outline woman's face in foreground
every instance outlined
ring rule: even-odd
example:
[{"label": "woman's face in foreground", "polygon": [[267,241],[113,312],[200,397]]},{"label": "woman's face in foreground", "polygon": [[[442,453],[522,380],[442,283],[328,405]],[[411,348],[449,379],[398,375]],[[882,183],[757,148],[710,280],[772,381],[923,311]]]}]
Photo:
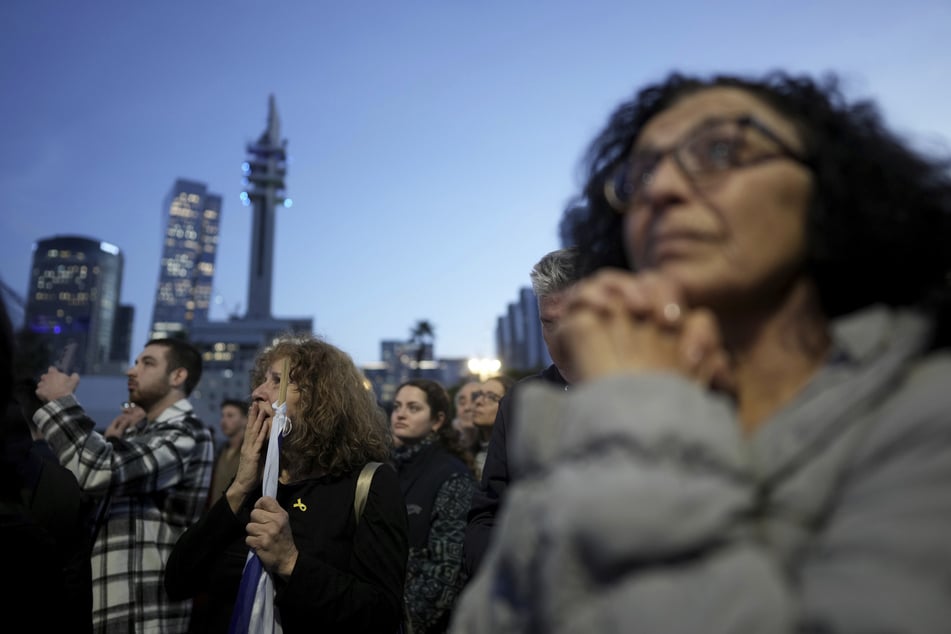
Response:
[{"label": "woman's face in foreground", "polygon": [[[728,307],[744,303],[748,298],[783,289],[800,273],[806,250],[806,216],[811,194],[811,173],[801,164],[781,154],[775,141],[751,128],[740,135],[743,156],[770,157],[708,175],[703,179],[689,178],[670,153],[665,154],[641,189],[642,196],[631,204],[624,217],[624,242],[629,261],[636,270],[656,270],[680,283],[690,304]],[[699,131],[711,129],[711,120],[732,121],[744,116],[753,117],[793,151],[802,154],[801,143],[793,124],[741,88],[710,88],[683,98],[648,121],[635,144],[632,156],[666,150],[689,138],[697,138]],[[716,155],[717,143],[694,144],[712,156]]]},{"label": "woman's face in foreground", "polygon": [[[279,401],[281,377],[283,370],[283,359],[277,359],[268,368],[261,384],[252,391],[252,400],[265,402],[270,405]],[[300,394],[297,384],[288,382],[285,398],[287,405],[287,416],[293,421],[295,420],[300,399]]]}]

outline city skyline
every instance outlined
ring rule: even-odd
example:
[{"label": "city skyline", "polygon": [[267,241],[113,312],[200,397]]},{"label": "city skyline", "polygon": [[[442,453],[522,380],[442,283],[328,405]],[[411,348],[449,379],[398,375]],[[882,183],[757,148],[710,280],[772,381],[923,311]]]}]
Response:
[{"label": "city skyline", "polygon": [[[11,63],[0,66],[0,89],[7,98],[0,126],[5,151],[0,156],[2,254],[0,270],[4,283],[25,296],[33,243],[51,235],[81,235],[117,245],[126,256],[121,301],[135,306],[133,355],[148,337],[165,218],[161,201],[176,179],[196,180],[223,197],[211,319],[246,313],[251,213],[239,201],[245,146],[264,125],[268,95],[275,95],[289,154],[286,192],[295,204],[277,212],[272,310],[277,315],[313,315],[315,331],[348,352],[362,365],[378,360],[380,341],[405,338],[421,318],[436,325],[436,357],[494,356],[496,321],[527,281],[532,264],[558,245],[557,221],[579,186],[578,164],[588,143],[620,101],[672,70],[759,73],[776,68],[815,74],[838,70],[850,96],[871,97],[881,105],[887,121],[926,147],[947,149],[951,123],[945,112],[947,63],[951,53],[951,8],[944,2],[851,2],[802,5],[686,2],[647,7],[626,1],[552,2],[541,5],[434,3],[334,7],[320,3],[281,3],[264,16],[241,1],[224,7],[46,2],[34,3],[15,1],[0,7],[0,50]],[[262,28],[274,39],[271,47],[259,47]]]}]

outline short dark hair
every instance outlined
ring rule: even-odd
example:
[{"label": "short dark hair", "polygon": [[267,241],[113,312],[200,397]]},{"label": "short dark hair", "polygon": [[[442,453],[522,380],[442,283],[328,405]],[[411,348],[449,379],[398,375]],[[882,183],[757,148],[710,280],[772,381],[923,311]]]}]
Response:
[{"label": "short dark hair", "polygon": [[617,108],[600,134],[593,140],[585,158],[587,180],[581,194],[570,203],[563,216],[560,229],[562,239],[581,248],[585,273],[607,266],[630,268],[623,249],[622,215],[615,212],[605,198],[604,183],[629,154],[642,129],[650,119],[683,98],[710,88],[733,87],[747,92],[792,122],[801,138],[807,165],[814,176],[814,190],[807,218],[807,250],[806,271],[816,285],[823,310],[828,317],[836,317],[878,302],[894,306],[915,305],[942,310],[949,304],[949,285],[946,277],[951,266],[951,192],[948,158],[927,157],[886,129],[876,106],[870,101],[847,102],[834,75],[827,75],[822,81],[775,72],[758,79],[721,75],[702,78],[673,73],[660,83],[646,87]]},{"label": "short dark hair", "polygon": [[249,401],[239,399],[225,398],[220,405],[220,409],[224,409],[226,407],[235,407],[241,412],[244,417],[247,417],[249,413]]},{"label": "short dark hair", "polygon": [[183,386],[184,396],[189,396],[200,381],[202,370],[202,361],[200,352],[191,344],[183,340],[175,338],[156,338],[148,341],[145,346],[154,345],[166,348],[168,372],[181,368],[185,369],[187,374]]}]

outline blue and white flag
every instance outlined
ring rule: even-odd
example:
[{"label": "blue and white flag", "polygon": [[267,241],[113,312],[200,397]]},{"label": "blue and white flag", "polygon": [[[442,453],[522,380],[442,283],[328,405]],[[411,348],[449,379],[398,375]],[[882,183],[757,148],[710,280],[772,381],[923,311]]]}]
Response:
[{"label": "blue and white flag", "polygon": [[[229,634],[282,634],[282,628],[277,614],[274,609],[274,587],[270,573],[264,570],[260,560],[254,551],[249,551],[243,572],[238,594],[229,629]],[[262,482],[262,496],[276,497],[279,471],[280,444],[282,440],[287,422],[285,402],[279,406],[274,405],[274,415],[271,425]]]}]

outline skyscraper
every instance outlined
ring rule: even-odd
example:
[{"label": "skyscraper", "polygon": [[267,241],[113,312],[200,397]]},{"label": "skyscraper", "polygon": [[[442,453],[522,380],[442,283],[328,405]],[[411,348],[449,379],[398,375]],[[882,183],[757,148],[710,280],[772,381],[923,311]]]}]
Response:
[{"label": "skyscraper", "polygon": [[76,344],[73,369],[81,373],[95,374],[112,371],[114,330],[123,270],[123,257],[118,247],[109,243],[80,236],[55,236],[37,241],[34,245],[30,282],[24,319],[25,328],[36,335],[54,358],[70,341]]},{"label": "skyscraper", "polygon": [[521,287],[517,301],[509,303],[505,314],[498,317],[496,328],[496,340],[497,354],[504,367],[522,371],[537,371],[552,363],[542,335],[536,297],[530,287]]},{"label": "skyscraper", "polygon": [[206,321],[211,297],[222,201],[221,196],[208,192],[204,184],[179,178],[174,184],[163,205],[167,218],[162,258],[150,332],[150,337],[184,336],[194,324]]}]

